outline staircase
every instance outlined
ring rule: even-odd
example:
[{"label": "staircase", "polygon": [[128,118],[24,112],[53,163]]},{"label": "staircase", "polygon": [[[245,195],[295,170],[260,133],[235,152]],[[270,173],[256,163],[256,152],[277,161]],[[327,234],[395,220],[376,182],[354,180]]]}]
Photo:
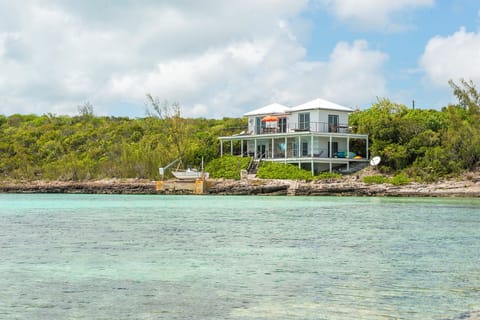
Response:
[{"label": "staircase", "polygon": [[258,169],[263,158],[263,155],[259,155],[261,156],[257,159],[253,159],[251,160],[249,165],[247,169],[249,175],[256,175],[258,171]]},{"label": "staircase", "polygon": [[249,175],[250,174],[256,175],[258,171],[258,168],[260,164],[260,160],[259,159],[257,160],[253,160],[251,161],[247,170]]}]

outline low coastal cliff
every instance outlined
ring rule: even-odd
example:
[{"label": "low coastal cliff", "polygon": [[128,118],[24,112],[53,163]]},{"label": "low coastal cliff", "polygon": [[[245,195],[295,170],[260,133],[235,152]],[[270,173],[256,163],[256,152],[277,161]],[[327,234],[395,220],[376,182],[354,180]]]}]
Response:
[{"label": "low coastal cliff", "polygon": [[466,181],[446,181],[430,184],[411,183],[407,185],[400,186],[396,186],[389,184],[366,184],[357,179],[351,178],[347,179],[337,179],[323,180],[312,182],[307,182],[283,180],[255,180],[233,181],[231,180],[219,181],[211,188],[210,193],[215,194],[226,194],[247,195],[256,194],[306,196],[398,196],[412,197],[416,196],[427,197],[480,197],[480,179],[474,179]]},{"label": "low coastal cliff", "polygon": [[[353,176],[336,179],[320,180],[312,182],[285,180],[265,180],[261,179],[229,180],[223,179],[209,180],[211,186],[207,194],[218,195],[278,195],[301,196],[398,196],[411,197],[415,196],[430,197],[480,197],[480,175],[475,175],[468,179],[443,181],[430,184],[411,183],[403,186],[396,186],[389,184],[366,184],[358,178]],[[80,182],[64,181],[0,182],[0,193],[52,193],[107,194],[187,194],[189,193],[181,190],[165,192],[156,191],[155,182],[135,179],[121,180],[86,181]]]}]

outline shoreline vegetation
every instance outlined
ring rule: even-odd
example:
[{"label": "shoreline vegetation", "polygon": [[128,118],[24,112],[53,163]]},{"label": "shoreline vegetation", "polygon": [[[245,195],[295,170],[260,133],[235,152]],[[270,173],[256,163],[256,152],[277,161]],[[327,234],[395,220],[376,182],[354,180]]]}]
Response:
[{"label": "shoreline vegetation", "polygon": [[[159,168],[180,159],[178,169],[196,168],[201,162],[212,179],[210,193],[223,194],[270,194],[321,195],[325,194],[352,195],[465,195],[478,196],[478,169],[480,165],[480,93],[473,82],[462,80],[459,85],[449,82],[459,103],[444,107],[440,110],[414,109],[381,98],[368,109],[352,112],[349,117],[349,127],[352,133],[368,134],[368,155],[381,157],[381,161],[369,175],[362,171],[345,177],[336,172],[312,172],[299,166],[255,159],[259,164],[249,173],[255,173],[259,179],[241,180],[240,171],[249,169],[250,157],[239,157],[223,154],[219,137],[238,135],[248,127],[247,118],[206,119],[181,117],[179,103],[170,104],[148,95],[146,118],[133,119],[122,117],[95,116],[89,103],[79,107],[79,116],[60,116],[52,114],[0,116],[0,192],[133,193],[156,193],[154,180],[158,180]],[[365,142],[350,140],[350,150],[365,150]],[[242,144],[238,141],[230,145],[231,155],[242,152]],[[342,171],[340,167],[331,167],[330,171]]]},{"label": "shoreline vegetation", "polygon": [[[363,181],[362,174],[368,174],[371,169],[365,169],[365,173],[335,178],[311,181],[299,180],[269,179],[261,179],[255,178],[238,180],[221,178],[208,180],[210,187],[206,194],[213,195],[276,195],[299,196],[376,196],[411,197],[480,197],[480,169],[455,179],[442,180],[431,183],[423,183],[413,182],[398,186],[387,183],[370,184]],[[0,181],[0,193],[54,193],[77,194],[190,194],[181,190],[171,191],[156,191],[156,182],[144,179],[107,179],[91,181]]]}]

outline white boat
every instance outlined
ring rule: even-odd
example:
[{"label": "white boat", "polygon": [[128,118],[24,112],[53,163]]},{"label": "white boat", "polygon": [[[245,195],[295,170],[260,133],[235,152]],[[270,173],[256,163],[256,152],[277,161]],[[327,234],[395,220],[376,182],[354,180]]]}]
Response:
[{"label": "white boat", "polygon": [[209,173],[207,172],[199,171],[195,169],[186,169],[188,170],[180,171],[172,171],[172,173],[175,177],[176,178],[180,180],[194,180],[200,178],[208,179],[209,175]]}]

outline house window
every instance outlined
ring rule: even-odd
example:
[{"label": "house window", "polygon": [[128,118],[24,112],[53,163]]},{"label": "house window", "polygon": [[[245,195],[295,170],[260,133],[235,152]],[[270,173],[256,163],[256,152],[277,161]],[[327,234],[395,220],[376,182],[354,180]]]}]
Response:
[{"label": "house window", "polygon": [[310,113],[299,113],[299,129],[304,130],[309,130],[310,126]]},{"label": "house window", "polygon": [[285,133],[287,128],[287,119],[285,118],[279,118],[278,120],[278,124],[279,132],[281,133]]},{"label": "house window", "polygon": [[262,119],[262,117],[257,117],[256,120],[255,132],[256,134],[260,134],[262,133],[264,128],[266,127],[266,123],[261,121]]},{"label": "house window", "polygon": [[328,124],[329,132],[337,132],[337,130],[339,123],[339,116],[337,115],[328,115]]}]

